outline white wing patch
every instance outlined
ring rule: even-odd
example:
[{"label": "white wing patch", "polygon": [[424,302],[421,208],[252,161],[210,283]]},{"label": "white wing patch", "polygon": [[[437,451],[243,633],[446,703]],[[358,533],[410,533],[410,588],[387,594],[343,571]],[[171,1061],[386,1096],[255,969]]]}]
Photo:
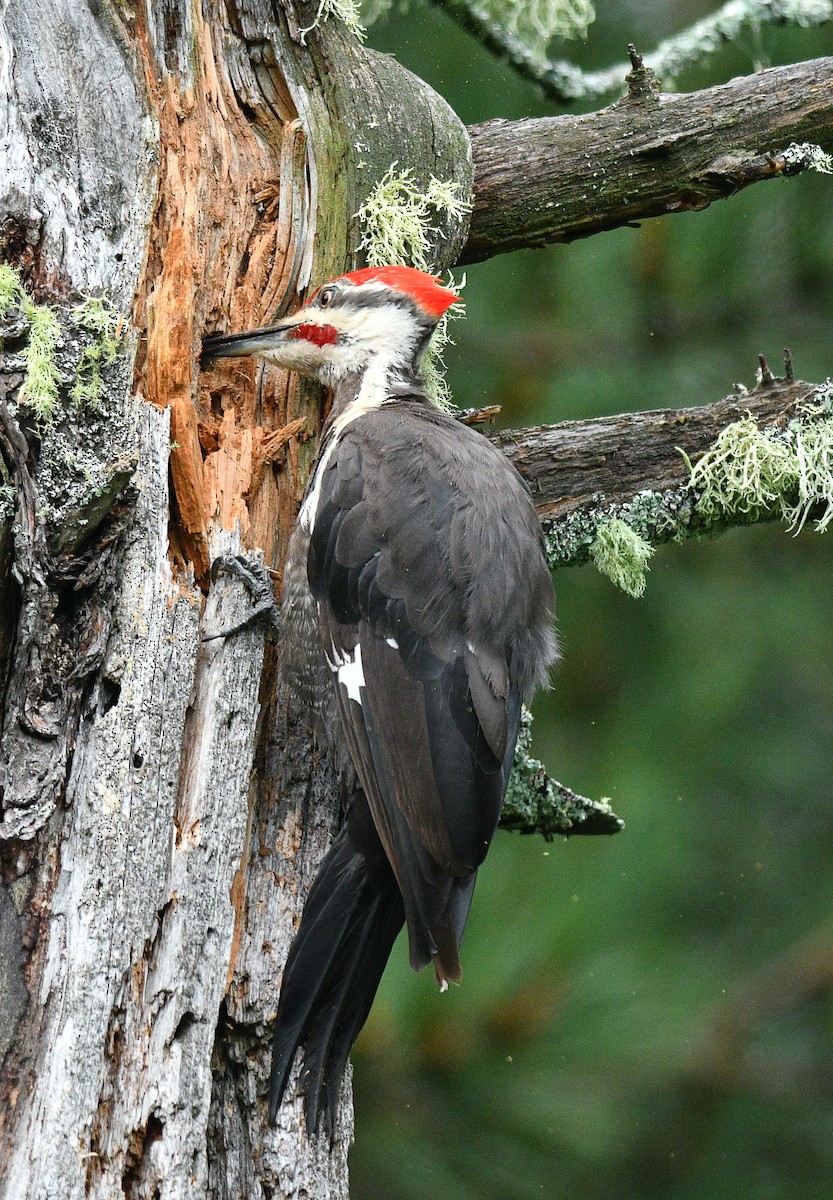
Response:
[{"label": "white wing patch", "polygon": [[349,698],[361,705],[361,690],[365,685],[365,680],[362,663],[361,647],[358,643],[353,652],[348,651],[340,652],[332,641],[330,650],[325,652],[329,666],[336,675],[338,683],[345,687]]},{"label": "white wing patch", "polygon": [[348,697],[361,705],[361,689],[365,684],[365,679],[362,664],[361,645],[357,644],[352,655],[346,653],[342,662],[336,666],[338,682],[346,689]]}]

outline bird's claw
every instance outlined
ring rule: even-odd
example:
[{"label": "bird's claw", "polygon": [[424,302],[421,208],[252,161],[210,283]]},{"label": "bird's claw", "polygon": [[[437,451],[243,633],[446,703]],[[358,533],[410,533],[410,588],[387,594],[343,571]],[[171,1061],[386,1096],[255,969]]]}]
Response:
[{"label": "bird's claw", "polygon": [[205,642],[228,637],[251,627],[265,618],[271,630],[277,634],[280,628],[280,614],[275,601],[271,573],[260,557],[240,555],[221,555],[214,560],[211,567],[211,580],[213,585],[221,573],[233,575],[241,580],[254,600],[253,608],[241,619],[215,633],[203,636],[201,640]]}]

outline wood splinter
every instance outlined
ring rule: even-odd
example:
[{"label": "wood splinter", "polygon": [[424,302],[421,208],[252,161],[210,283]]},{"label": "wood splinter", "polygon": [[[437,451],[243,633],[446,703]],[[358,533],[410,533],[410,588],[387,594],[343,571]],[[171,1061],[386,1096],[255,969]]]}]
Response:
[{"label": "wood splinter", "polygon": [[783,354],[784,358],[785,379],[788,384],[792,384],[794,381],[794,370],[791,350],[788,348],[784,348]]},{"label": "wood splinter", "polygon": [[763,354],[759,354],[758,358],[760,369],[760,386],[767,387],[773,386],[775,382],[775,378]]}]

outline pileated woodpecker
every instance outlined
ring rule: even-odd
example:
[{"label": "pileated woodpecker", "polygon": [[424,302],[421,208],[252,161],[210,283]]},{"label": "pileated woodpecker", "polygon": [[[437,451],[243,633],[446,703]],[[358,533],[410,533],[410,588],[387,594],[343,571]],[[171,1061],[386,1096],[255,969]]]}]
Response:
[{"label": "pileated woodpecker", "polygon": [[269,1118],[274,1122],[297,1048],[303,1051],[302,1086],[308,1129],[333,1133],[342,1076],[350,1049],[368,1014],[394,940],[407,921],[411,965],[417,971],[432,962],[440,989],[461,978],[459,950],[478,870],[497,826],[513,759],[522,702],[544,683],[556,655],[553,590],[544,555],[542,531],[527,488],[506,457],[485,438],[430,404],[419,364],[436,323],[458,296],[436,279],[407,266],[358,269],[323,286],[300,311],[270,328],[206,340],[208,357],[256,355],[316,378],[333,391],[333,403],[287,556],[282,603],[284,673],[320,714],[331,708],[330,735],[344,739],[348,776],[345,820],[314,881],[284,970],[273,1049]]}]

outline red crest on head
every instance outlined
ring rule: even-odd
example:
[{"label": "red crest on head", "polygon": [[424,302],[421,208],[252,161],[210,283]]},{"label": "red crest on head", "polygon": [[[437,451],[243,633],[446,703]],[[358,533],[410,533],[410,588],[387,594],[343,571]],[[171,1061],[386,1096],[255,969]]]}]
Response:
[{"label": "red crest on head", "polygon": [[410,267],[402,265],[387,265],[360,269],[339,278],[348,280],[358,286],[370,282],[380,282],[396,290],[407,294],[426,312],[437,319],[453,304],[461,298],[456,293],[442,284],[439,278]]}]

